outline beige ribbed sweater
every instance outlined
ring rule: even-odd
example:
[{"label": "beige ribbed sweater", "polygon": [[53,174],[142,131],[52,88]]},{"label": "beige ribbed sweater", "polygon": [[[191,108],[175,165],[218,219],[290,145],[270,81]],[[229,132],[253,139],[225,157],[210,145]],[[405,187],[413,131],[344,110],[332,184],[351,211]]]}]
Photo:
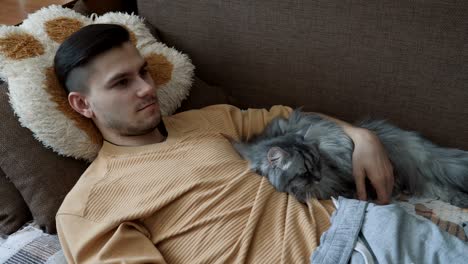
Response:
[{"label": "beige ribbed sweater", "polygon": [[96,159],[67,196],[56,217],[59,237],[69,263],[308,263],[311,252],[317,247],[320,236],[329,226],[329,218],[333,208],[331,201],[312,201],[307,205],[303,205],[287,194],[276,192],[266,179],[250,171],[247,162],[241,159],[226,139],[220,133],[226,134],[234,138],[249,137],[262,131],[269,120],[278,115],[287,116],[292,109],[286,107],[276,106],[269,110],[253,110],[241,111],[233,106],[217,105],[198,110],[190,111],[162,118],[169,134],[165,142],[137,147],[120,147],[105,142]]}]

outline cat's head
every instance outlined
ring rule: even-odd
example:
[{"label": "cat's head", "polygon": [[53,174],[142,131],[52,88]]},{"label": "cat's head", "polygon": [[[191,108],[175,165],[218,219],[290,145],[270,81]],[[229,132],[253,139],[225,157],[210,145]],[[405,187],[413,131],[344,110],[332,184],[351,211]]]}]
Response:
[{"label": "cat's head", "polygon": [[298,134],[292,133],[290,134],[276,137],[253,145],[241,144],[234,145],[240,154],[250,162],[250,167],[259,174],[267,177],[273,186],[280,191],[286,191],[287,187],[292,181],[300,178],[309,182],[320,181],[320,158],[319,153],[315,145],[309,144],[304,141],[304,137]]}]

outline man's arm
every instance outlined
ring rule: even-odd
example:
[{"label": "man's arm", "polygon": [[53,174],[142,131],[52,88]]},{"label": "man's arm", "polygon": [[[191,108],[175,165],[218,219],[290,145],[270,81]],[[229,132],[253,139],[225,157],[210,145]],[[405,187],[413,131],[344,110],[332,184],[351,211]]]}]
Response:
[{"label": "man's arm", "polygon": [[386,204],[390,202],[394,181],[393,168],[385,150],[379,139],[374,133],[369,130],[357,127],[338,119],[319,113],[315,113],[341,126],[344,131],[353,141],[355,146],[352,158],[353,160],[353,175],[355,179],[358,197],[361,200],[367,200],[367,195],[365,185],[365,178],[368,177],[376,191],[378,198],[377,203],[382,204]]},{"label": "man's arm", "polygon": [[[315,113],[340,125],[344,131],[353,141],[355,147],[352,158],[353,172],[355,179],[358,196],[360,200],[367,200],[367,195],[365,185],[365,177],[369,178],[378,195],[378,199],[377,203],[384,204],[389,203],[393,188],[394,180],[392,166],[387,156],[386,152],[377,136],[369,130],[353,126],[350,124],[332,117],[319,113]],[[274,106],[269,109],[249,109],[242,111],[237,107],[226,105],[216,105],[204,108],[204,110],[211,113],[216,112],[216,118],[213,117],[209,118],[204,114],[204,118],[210,120],[211,126],[221,130],[225,133],[226,129],[230,130],[227,124],[232,123],[236,132],[237,133],[226,135],[232,138],[236,138],[238,136],[244,140],[261,133],[269,122],[274,118],[279,116],[288,117],[293,110],[292,108],[284,106]]]},{"label": "man's arm", "polygon": [[87,220],[78,216],[65,214],[61,214],[56,217],[58,234],[65,257],[66,256],[68,263],[129,263],[166,263],[162,255],[149,238],[149,233],[142,225],[132,222],[123,222],[114,228],[104,224]]}]

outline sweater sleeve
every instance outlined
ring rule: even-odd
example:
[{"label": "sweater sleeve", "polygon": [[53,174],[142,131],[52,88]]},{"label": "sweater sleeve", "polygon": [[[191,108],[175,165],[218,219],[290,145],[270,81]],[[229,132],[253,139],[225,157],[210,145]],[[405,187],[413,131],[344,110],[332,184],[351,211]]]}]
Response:
[{"label": "sweater sleeve", "polygon": [[232,137],[246,140],[255,135],[260,134],[271,120],[277,117],[282,117],[287,118],[293,110],[289,107],[280,105],[273,106],[269,109],[255,109],[251,108],[243,110],[231,105],[215,105],[204,108],[203,113],[206,120],[207,118],[211,126],[216,127],[222,132],[228,134]]},{"label": "sweater sleeve", "polygon": [[122,263],[131,264],[138,263],[166,263],[162,255],[149,238],[149,232],[140,224],[133,222],[124,222],[119,224],[115,227],[90,221],[79,216],[66,214],[61,214],[56,217],[58,233],[64,254],[66,256],[68,263]]}]

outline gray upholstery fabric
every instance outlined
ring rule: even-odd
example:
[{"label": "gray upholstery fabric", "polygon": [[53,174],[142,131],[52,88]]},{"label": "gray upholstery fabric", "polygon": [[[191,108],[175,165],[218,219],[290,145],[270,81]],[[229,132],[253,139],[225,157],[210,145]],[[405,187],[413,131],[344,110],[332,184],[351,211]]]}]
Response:
[{"label": "gray upholstery fabric", "polygon": [[428,138],[441,145],[468,149],[468,45],[468,1],[361,1],[259,0],[255,1],[173,0],[137,0],[139,13],[156,27],[163,42],[189,54],[197,68],[197,75],[208,83],[222,87],[229,94],[230,102],[241,107],[267,107],[273,104],[283,104],[293,106],[305,106],[305,110],[319,111],[349,121],[353,121],[365,117],[386,118],[402,128],[419,131]]}]

